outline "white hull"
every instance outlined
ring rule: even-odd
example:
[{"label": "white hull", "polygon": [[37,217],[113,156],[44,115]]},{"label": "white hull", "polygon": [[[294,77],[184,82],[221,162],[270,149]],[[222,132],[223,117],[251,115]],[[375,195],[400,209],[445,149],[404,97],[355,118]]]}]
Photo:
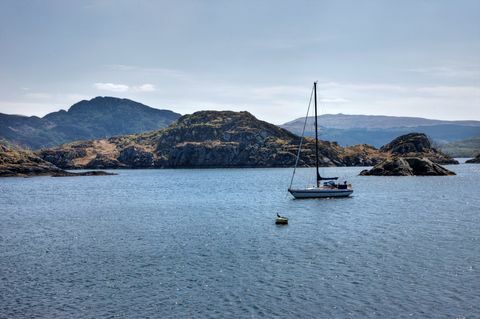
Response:
[{"label": "white hull", "polygon": [[291,189],[287,190],[297,199],[306,198],[321,198],[342,197],[348,197],[353,193],[353,189],[335,189],[315,188],[308,188],[304,189]]}]

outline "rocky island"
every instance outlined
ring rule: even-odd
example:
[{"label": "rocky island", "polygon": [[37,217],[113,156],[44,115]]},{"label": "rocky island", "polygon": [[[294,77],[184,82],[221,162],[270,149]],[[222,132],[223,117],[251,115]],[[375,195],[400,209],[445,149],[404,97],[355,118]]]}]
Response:
[{"label": "rocky island", "polygon": [[52,176],[56,177],[71,176],[113,175],[114,174],[101,171],[93,171],[77,173],[68,172],[59,168],[51,163],[44,160],[39,157],[32,152],[27,150],[23,150],[9,145],[5,143],[0,143],[0,177],[21,177],[44,176]]},{"label": "rocky island", "polygon": [[363,170],[359,175],[368,176],[442,176],[455,175],[455,173],[441,166],[440,164],[458,164],[458,161],[433,148],[430,141],[426,135],[422,133],[411,133],[396,138],[396,139],[380,148],[381,152],[389,154],[383,161],[379,163],[369,170]]},{"label": "rocky island", "polygon": [[426,135],[422,133],[411,133],[396,138],[396,139],[380,148],[380,151],[389,155],[384,160],[376,165],[370,170],[363,170],[359,175],[368,176],[426,176],[440,176],[455,175],[455,173],[441,166],[440,164],[458,164],[458,161],[433,148],[430,141]]},{"label": "rocky island", "polygon": [[[54,148],[41,150],[38,154],[41,158],[65,169],[86,168],[195,168],[230,167],[289,167],[294,165],[298,148],[300,137],[286,130],[269,123],[256,119],[253,115],[247,112],[217,111],[201,111],[190,115],[182,116],[178,121],[166,128],[151,132],[89,141],[74,142]],[[320,161],[322,166],[373,165],[379,161],[382,152],[366,145],[344,148],[333,142],[320,141]],[[314,166],[314,140],[305,137],[300,159],[300,166]]]},{"label": "rocky island", "polygon": [[455,173],[437,164],[426,158],[414,157],[394,157],[385,160],[382,162],[376,165],[370,170],[363,170],[359,175],[368,176],[442,176],[455,175]]},{"label": "rocky island", "polygon": [[474,158],[466,161],[466,163],[473,164],[480,164],[480,154],[479,154]]},{"label": "rocky island", "polygon": [[[42,150],[37,153],[42,159],[64,169],[104,169],[127,168],[194,168],[257,167],[290,167],[294,165],[301,137],[272,124],[259,120],[247,112],[217,111],[202,111],[183,116],[167,128],[140,134],[126,135],[103,139],[73,142],[56,147]],[[341,148],[336,142],[319,141],[320,166],[373,166],[391,157],[424,157],[435,163],[457,163],[455,160],[434,149],[425,134],[413,133],[398,138],[379,149],[365,144]],[[305,136],[299,162],[300,166],[314,166],[315,140]]]},{"label": "rocky island", "polygon": [[379,151],[389,154],[394,157],[413,157],[426,158],[434,163],[443,165],[450,164],[459,164],[459,162],[447,155],[439,151],[433,147],[428,137],[422,133],[411,133],[397,137],[389,143],[381,147]]}]

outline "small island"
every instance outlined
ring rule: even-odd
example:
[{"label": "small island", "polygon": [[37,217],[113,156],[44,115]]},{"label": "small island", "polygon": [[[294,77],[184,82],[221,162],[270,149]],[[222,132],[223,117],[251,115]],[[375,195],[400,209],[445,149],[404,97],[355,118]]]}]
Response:
[{"label": "small island", "polygon": [[443,165],[452,164],[459,164],[459,162],[453,158],[445,154],[433,147],[431,142],[425,133],[410,133],[398,137],[389,143],[381,147],[380,151],[391,154],[391,156],[428,158],[431,161],[437,164]]},{"label": "small island", "polygon": [[480,164],[480,153],[474,158],[466,161],[465,163],[472,164]]},{"label": "small island", "polygon": [[414,157],[392,157],[394,158],[387,159],[373,167],[371,170],[363,170],[359,175],[366,176],[443,176],[456,175],[455,173],[437,164],[426,158]]},{"label": "small island", "polygon": [[435,149],[426,135],[422,133],[411,133],[397,137],[379,150],[390,155],[369,170],[363,170],[359,175],[366,176],[445,176],[454,175],[456,174],[440,165],[443,164],[458,164],[458,161]]}]

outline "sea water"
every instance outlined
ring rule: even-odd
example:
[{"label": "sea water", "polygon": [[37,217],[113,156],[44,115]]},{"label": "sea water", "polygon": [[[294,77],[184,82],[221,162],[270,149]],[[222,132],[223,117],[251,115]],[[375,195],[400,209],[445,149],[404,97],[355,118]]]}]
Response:
[{"label": "sea water", "polygon": [[[358,177],[361,168],[334,168],[323,170],[324,175],[336,174],[352,183],[355,191],[350,199],[294,200],[287,193],[292,170],[286,169],[124,170],[119,170],[117,176],[8,178],[0,179],[0,318],[381,318],[480,318],[480,164],[448,166],[458,174],[448,177]],[[315,175],[311,169],[299,169],[294,184],[301,187]],[[277,226],[274,222],[277,213],[289,217],[289,226]]]}]

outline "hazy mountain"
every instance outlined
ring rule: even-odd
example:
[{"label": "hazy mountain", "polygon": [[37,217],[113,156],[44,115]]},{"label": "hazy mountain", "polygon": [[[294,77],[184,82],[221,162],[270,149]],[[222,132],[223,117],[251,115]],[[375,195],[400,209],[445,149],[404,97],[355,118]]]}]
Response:
[{"label": "hazy mountain", "polygon": [[[336,141],[341,145],[369,144],[378,147],[398,136],[414,132],[425,133],[438,144],[442,144],[455,141],[466,139],[480,135],[480,121],[446,121],[412,117],[375,116],[369,115],[355,115],[335,114],[337,115],[326,114],[318,117],[320,129],[320,138],[325,140]],[[280,126],[296,134],[301,134],[305,119],[304,117],[286,123]],[[306,131],[307,136],[314,136],[314,117],[309,117],[307,122]]]},{"label": "hazy mountain", "polygon": [[84,100],[72,105],[68,111],[63,110],[51,113],[41,118],[34,116],[30,117],[16,115],[0,114],[0,137],[15,144],[35,149],[57,145],[76,140],[92,139],[144,132],[166,127],[182,115],[170,111],[153,108],[131,100],[112,97],[97,97],[90,100]]}]

